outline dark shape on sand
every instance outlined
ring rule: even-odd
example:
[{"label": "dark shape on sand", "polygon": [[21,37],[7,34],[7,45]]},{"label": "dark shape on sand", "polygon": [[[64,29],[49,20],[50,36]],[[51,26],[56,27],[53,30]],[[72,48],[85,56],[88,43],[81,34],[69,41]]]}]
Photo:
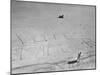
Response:
[{"label": "dark shape on sand", "polygon": [[79,63],[80,59],[81,53],[82,52],[78,53],[78,56],[76,60],[69,61],[68,64],[70,64]]}]

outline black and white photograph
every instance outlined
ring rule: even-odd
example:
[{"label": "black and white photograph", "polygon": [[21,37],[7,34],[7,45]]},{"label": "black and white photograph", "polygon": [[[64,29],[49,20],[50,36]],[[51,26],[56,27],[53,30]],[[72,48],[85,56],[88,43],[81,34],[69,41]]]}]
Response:
[{"label": "black and white photograph", "polygon": [[29,74],[40,73],[59,72],[64,72],[86,70],[95,70],[96,68],[96,6],[92,5],[71,4],[63,3],[57,3],[41,2],[29,1],[25,1],[11,0],[11,74]]}]

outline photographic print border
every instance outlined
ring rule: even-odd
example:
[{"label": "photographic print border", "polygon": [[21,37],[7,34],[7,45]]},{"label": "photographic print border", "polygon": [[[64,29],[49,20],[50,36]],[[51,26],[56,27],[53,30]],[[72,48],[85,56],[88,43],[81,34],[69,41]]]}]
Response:
[{"label": "photographic print border", "polygon": [[[81,6],[85,6],[94,7],[95,9],[95,68],[91,69],[84,69],[70,70],[56,71],[50,71],[44,72],[40,72],[26,73],[17,73],[20,74],[31,74],[42,73],[46,73],[59,72],[64,72],[77,71],[85,71],[92,70],[96,70],[96,55],[97,57],[96,52],[97,52],[96,49],[97,45],[96,44],[97,39],[96,41],[96,6],[94,5],[90,5],[80,4],[76,4],[62,3],[58,3],[48,2],[44,2],[30,1],[17,1],[19,2],[23,2],[36,3],[47,4],[51,4],[64,5],[70,5]],[[11,61],[12,57],[12,40],[11,42],[12,38],[11,35],[12,37],[12,0],[10,0],[10,74],[13,75],[12,72],[12,59]]]}]

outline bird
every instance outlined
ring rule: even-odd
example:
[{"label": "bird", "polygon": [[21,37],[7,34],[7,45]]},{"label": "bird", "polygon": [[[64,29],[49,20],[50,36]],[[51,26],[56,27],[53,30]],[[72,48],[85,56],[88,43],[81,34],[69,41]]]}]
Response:
[{"label": "bird", "polygon": [[59,15],[58,18],[62,18],[63,20],[64,16],[65,15]]}]

